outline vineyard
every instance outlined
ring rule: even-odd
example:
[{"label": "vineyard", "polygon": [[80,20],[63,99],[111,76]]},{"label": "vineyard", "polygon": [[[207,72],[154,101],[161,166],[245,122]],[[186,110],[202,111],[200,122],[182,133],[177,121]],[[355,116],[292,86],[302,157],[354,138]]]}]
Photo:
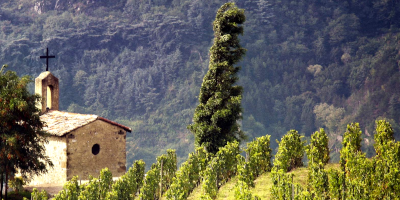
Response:
[{"label": "vineyard", "polygon": [[[206,152],[203,148],[197,148],[177,170],[177,160],[175,150],[170,150],[157,158],[157,162],[152,165],[150,170],[145,174],[145,163],[141,160],[135,161],[127,173],[114,182],[112,180],[112,174],[107,168],[102,170],[98,178],[89,177],[89,183],[78,185],[78,176],[69,181],[54,199],[84,200],[97,199],[115,200],[120,199],[159,199],[176,200],[187,199],[194,190],[199,193],[196,199],[217,199],[220,188],[228,182],[234,193],[234,198],[242,200],[262,199],[252,193],[257,177],[270,178],[272,185],[269,190],[272,199],[399,199],[400,187],[400,142],[394,141],[394,133],[390,124],[384,120],[376,121],[376,132],[374,136],[376,156],[367,158],[365,153],[361,151],[361,131],[358,123],[353,123],[348,125],[342,141],[343,146],[340,152],[340,168],[325,169],[329,159],[328,138],[323,128],[311,135],[311,140],[307,142],[297,131],[291,130],[280,140],[278,150],[272,163],[272,150],[270,146],[270,136],[268,135],[257,138],[242,149],[237,142],[229,143],[214,155]],[[296,183],[293,173],[288,173],[303,166],[303,158],[306,154],[308,162],[307,177],[302,184]],[[35,189],[32,193],[32,200],[48,199],[46,192],[40,192]],[[271,177],[264,177],[268,173]]]}]

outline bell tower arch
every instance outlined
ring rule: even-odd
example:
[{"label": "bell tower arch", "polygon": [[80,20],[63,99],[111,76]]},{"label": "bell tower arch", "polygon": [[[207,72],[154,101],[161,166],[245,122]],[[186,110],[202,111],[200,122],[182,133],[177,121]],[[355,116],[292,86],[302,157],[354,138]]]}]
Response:
[{"label": "bell tower arch", "polygon": [[38,94],[42,97],[42,101],[36,106],[40,109],[40,114],[43,114],[47,109],[52,110],[59,110],[59,81],[57,77],[56,77],[48,71],[45,71],[40,74],[35,80],[35,93]]}]

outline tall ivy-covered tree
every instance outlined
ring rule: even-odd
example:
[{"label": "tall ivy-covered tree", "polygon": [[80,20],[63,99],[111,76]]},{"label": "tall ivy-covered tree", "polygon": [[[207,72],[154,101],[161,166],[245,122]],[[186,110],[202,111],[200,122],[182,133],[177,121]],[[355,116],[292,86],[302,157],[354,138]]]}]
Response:
[{"label": "tall ivy-covered tree", "polygon": [[195,136],[195,145],[205,147],[208,152],[216,153],[219,147],[225,146],[228,142],[244,140],[245,136],[240,129],[238,122],[241,118],[241,101],[242,87],[235,84],[238,79],[237,74],[240,69],[238,66],[234,66],[244,55],[246,50],[240,46],[238,36],[243,33],[243,27],[240,25],[245,22],[245,17],[244,10],[239,8],[233,3],[225,3],[217,12],[216,18],[213,23],[214,37],[214,43],[210,50],[210,54],[209,69],[203,80],[199,96],[199,104],[196,108],[192,124],[187,127]]},{"label": "tall ivy-covered tree", "polygon": [[[6,184],[11,174],[16,173],[18,169],[23,176],[47,172],[46,165],[52,166],[53,164],[45,154],[45,150],[43,144],[47,142],[46,138],[47,134],[42,129],[44,125],[40,120],[39,115],[39,111],[35,104],[40,98],[39,96],[30,94],[27,88],[28,83],[32,81],[29,76],[18,77],[16,73],[12,71],[4,72],[6,65],[0,69],[0,176],[1,189],[4,181]],[[4,198],[7,199],[7,191]]]}]

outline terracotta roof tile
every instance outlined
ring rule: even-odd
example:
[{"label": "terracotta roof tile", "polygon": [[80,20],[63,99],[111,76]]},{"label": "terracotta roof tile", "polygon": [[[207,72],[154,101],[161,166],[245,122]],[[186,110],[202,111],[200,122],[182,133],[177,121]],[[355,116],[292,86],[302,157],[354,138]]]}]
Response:
[{"label": "terracotta roof tile", "polygon": [[131,132],[130,128],[117,123],[95,115],[87,114],[81,114],[52,110],[40,116],[40,119],[45,122],[47,126],[42,129],[46,131],[52,135],[62,136],[76,129],[92,122],[98,119],[102,120],[125,129],[127,131]]}]

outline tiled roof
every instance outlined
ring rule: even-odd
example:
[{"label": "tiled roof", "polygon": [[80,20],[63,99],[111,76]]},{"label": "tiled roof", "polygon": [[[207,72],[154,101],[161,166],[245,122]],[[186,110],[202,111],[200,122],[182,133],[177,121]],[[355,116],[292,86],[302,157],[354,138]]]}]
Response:
[{"label": "tiled roof", "polygon": [[65,112],[55,110],[51,110],[46,113],[40,116],[40,119],[45,122],[47,126],[42,129],[46,131],[52,135],[62,136],[76,129],[92,122],[98,119],[120,127],[127,131],[131,132],[130,128],[107,119],[100,117],[96,115],[84,114],[79,114],[75,113]]}]

